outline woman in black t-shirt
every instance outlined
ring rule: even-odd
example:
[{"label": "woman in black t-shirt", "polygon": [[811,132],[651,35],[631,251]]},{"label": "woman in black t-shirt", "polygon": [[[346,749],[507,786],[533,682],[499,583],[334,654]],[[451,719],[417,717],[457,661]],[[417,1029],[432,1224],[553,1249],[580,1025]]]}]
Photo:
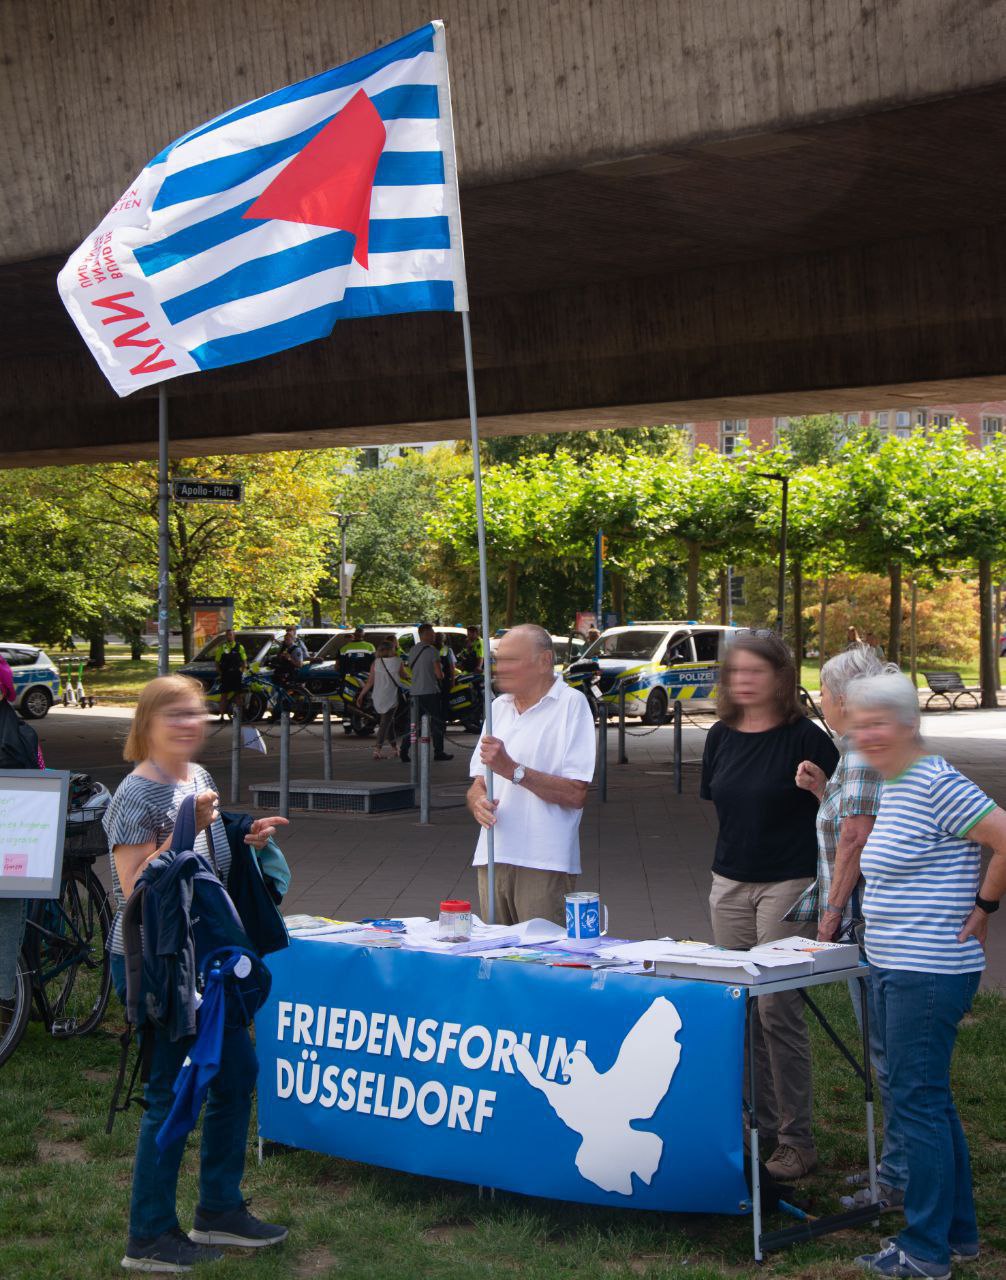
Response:
[{"label": "woman in black t-shirt", "polygon": [[[730,948],[744,949],[791,935],[795,928],[782,917],[816,876],[816,800],[794,784],[797,768],[803,759],[813,761],[830,777],[840,756],[830,738],[807,718],[798,702],[796,669],[787,646],[772,633],[740,634],[729,647],[723,664],[717,706],[719,719],[709,732],[704,750],[700,795],[714,802],[719,822],[714,861],[710,909],[715,943]],[[775,1149],[766,1165],[775,1178],[787,1182],[808,1174],[817,1164],[812,1128],[811,1052],[801,999],[795,991],[758,999],[752,1007],[759,1128]]]}]

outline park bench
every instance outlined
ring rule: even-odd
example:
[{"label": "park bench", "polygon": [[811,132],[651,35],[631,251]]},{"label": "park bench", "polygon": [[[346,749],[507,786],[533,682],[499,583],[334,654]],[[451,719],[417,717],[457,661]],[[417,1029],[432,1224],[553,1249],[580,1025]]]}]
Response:
[{"label": "park bench", "polygon": [[959,671],[950,672],[922,672],[931,691],[923,709],[927,711],[935,699],[941,698],[947,703],[947,709],[958,709],[959,698],[966,697],[972,699],[975,710],[980,707],[979,690],[965,686]]}]

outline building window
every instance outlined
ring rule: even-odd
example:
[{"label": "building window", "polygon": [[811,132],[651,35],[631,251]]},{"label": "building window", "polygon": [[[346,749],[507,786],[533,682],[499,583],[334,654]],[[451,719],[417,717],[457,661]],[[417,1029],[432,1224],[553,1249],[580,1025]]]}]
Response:
[{"label": "building window", "polygon": [[952,414],[948,413],[933,413],[931,420],[932,425],[940,428],[949,427],[952,420]]},{"label": "building window", "polygon": [[890,414],[886,411],[881,411],[876,414],[876,424],[880,429],[885,430],[889,427]]},{"label": "building window", "polygon": [[922,409],[914,412],[913,419],[915,426],[927,426],[929,415],[927,410]]},{"label": "building window", "polygon": [[904,428],[910,426],[911,420],[911,414],[907,411],[897,411],[895,415],[895,426],[899,428]]},{"label": "building window", "polygon": [[738,451],[741,441],[746,435],[748,423],[747,419],[729,419],[720,421],[720,451],[725,455],[731,456]]},{"label": "building window", "polygon": [[847,413],[844,417],[846,427],[858,427],[860,424],[860,414],[858,413]]},{"label": "building window", "polygon": [[360,450],[359,454],[358,463],[359,469],[375,469],[379,467],[380,463],[380,450],[376,447],[369,447]]},{"label": "building window", "polygon": [[982,416],[981,423],[982,444],[988,444],[1000,437],[1003,430],[1003,417],[999,416]]}]

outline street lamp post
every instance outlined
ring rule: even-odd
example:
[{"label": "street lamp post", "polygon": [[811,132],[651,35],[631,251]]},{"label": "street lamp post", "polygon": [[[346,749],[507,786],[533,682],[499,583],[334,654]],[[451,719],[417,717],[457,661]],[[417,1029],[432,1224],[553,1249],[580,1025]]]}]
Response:
[{"label": "street lamp post", "polygon": [[763,478],[779,482],[782,486],[781,518],[779,560],[777,618],[778,630],[781,638],[784,634],[787,556],[788,504],[789,476],[779,473],[754,473]]},{"label": "street lamp post", "polygon": [[339,577],[340,617],[341,625],[344,629],[347,625],[347,530],[352,520],[363,513],[359,512],[340,513],[332,510],[329,514],[338,521],[340,532],[340,572]]}]

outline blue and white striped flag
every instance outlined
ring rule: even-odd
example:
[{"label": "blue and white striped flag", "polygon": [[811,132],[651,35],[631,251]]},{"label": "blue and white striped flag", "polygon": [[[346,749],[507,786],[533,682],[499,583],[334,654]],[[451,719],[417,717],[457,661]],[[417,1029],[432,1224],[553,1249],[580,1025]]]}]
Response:
[{"label": "blue and white striped flag", "polygon": [[256,359],[328,335],[339,319],[417,311],[468,310],[444,27],[437,20],[406,37],[351,62],[236,108],[187,133],[155,156],[59,273],[59,294],[103,371],[120,396],[172,377]]}]

